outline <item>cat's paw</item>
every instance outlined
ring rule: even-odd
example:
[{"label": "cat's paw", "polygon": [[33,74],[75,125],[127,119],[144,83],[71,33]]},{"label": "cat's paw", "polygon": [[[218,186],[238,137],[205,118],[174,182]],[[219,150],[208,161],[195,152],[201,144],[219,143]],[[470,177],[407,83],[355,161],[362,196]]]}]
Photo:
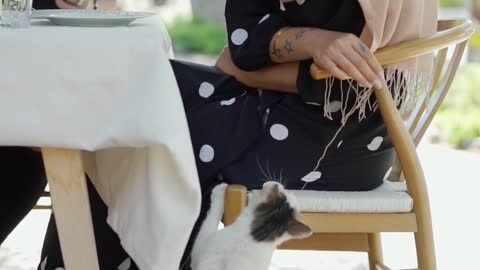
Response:
[{"label": "cat's paw", "polygon": [[228,184],[223,183],[218,185],[212,190],[211,198],[211,202],[214,203],[216,202],[221,203],[223,204],[225,197],[226,190],[228,186]]}]

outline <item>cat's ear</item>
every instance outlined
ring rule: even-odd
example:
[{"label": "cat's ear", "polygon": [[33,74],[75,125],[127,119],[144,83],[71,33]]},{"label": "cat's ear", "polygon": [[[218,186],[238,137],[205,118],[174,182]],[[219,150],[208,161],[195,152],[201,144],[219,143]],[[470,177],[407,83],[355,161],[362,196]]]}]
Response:
[{"label": "cat's ear", "polygon": [[303,239],[308,237],[312,235],[312,232],[310,228],[306,225],[296,219],[294,219],[294,221],[290,223],[287,230],[290,235],[295,239]]}]

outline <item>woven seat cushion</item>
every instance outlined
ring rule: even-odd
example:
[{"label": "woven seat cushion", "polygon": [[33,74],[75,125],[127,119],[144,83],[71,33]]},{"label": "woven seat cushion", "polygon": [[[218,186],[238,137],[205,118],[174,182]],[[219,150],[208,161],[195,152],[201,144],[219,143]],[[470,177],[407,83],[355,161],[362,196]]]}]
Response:
[{"label": "woven seat cushion", "polygon": [[358,192],[306,191],[308,190],[300,191],[296,190],[289,191],[297,197],[300,209],[303,212],[347,213],[405,213],[410,212],[413,208],[413,200],[407,192],[406,184],[403,182],[395,182],[385,181],[383,185],[372,191]]}]

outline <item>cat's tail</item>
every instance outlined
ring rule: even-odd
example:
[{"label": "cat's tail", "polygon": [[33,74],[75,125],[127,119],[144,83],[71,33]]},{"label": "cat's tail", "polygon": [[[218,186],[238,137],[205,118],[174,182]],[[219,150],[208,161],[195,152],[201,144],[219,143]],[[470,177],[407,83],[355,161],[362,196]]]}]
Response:
[{"label": "cat's tail", "polygon": [[224,212],[225,193],[228,185],[226,184],[221,184],[217,186],[212,190],[211,199],[211,205],[206,217],[202,225],[197,237],[197,241],[204,239],[214,233],[218,230],[219,223],[221,222]]}]

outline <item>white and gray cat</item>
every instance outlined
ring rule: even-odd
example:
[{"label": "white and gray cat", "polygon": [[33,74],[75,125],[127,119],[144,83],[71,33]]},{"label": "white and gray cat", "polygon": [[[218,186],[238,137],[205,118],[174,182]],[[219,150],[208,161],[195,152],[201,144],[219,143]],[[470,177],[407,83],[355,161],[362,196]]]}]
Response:
[{"label": "white and gray cat", "polygon": [[193,248],[191,264],[193,270],[264,270],[268,269],[274,250],[282,243],[288,240],[306,238],[312,234],[311,230],[297,219],[299,213],[294,196],[286,191],[282,185],[276,182],[266,182],[261,190],[250,192],[248,206],[233,224],[219,231],[218,227],[223,215],[226,184],[222,184],[214,188],[211,197],[211,207],[202,225]]}]

